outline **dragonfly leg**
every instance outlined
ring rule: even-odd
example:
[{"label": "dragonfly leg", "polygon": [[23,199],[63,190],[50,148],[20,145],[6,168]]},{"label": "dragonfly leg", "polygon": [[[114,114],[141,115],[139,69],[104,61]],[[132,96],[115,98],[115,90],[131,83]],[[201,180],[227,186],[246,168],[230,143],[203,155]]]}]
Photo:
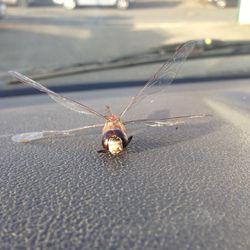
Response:
[{"label": "dragonfly leg", "polygon": [[130,136],[128,139],[128,141],[126,145],[127,148],[128,145],[131,141],[133,137],[134,136]]},{"label": "dragonfly leg", "polygon": [[111,109],[109,105],[105,105],[105,107],[107,115],[112,115],[112,113]]},{"label": "dragonfly leg", "polygon": [[97,153],[107,153],[108,151],[104,149],[100,149],[102,150],[98,150]]}]

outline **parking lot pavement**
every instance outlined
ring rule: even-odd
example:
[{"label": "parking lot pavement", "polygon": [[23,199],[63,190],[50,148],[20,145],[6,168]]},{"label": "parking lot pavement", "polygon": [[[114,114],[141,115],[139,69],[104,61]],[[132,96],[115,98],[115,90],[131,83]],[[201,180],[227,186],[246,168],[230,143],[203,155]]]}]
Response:
[{"label": "parking lot pavement", "polygon": [[209,38],[228,40],[250,40],[249,26],[242,26],[237,23],[237,8],[219,9],[209,5],[207,6],[189,1],[137,1],[129,11],[120,11],[114,8],[79,8],[74,11],[68,11],[60,7],[39,7],[23,8],[9,7],[6,18],[0,21],[0,45],[1,49],[0,62],[0,72],[4,72],[10,69],[25,69],[33,67],[68,64],[79,62],[84,62],[109,59],[146,50],[166,43],[181,42],[192,39]]}]

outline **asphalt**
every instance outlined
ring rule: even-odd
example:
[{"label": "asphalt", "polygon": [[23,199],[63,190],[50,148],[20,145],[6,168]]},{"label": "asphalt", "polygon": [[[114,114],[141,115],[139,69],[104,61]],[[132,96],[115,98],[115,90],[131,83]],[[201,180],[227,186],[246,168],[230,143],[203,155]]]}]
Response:
[{"label": "asphalt", "polygon": [[167,43],[183,42],[194,39],[210,38],[226,40],[250,40],[249,25],[238,25],[237,20],[237,8],[218,9],[210,5],[205,6],[193,1],[147,1],[134,2],[134,7],[127,11],[119,11],[113,8],[80,8],[74,11],[67,11],[60,7],[46,6],[35,6],[28,8],[9,7],[6,17],[0,23],[0,46],[1,50],[0,61],[0,72],[4,73],[11,69],[22,70],[46,66],[58,66],[81,62],[99,61],[140,52]]}]

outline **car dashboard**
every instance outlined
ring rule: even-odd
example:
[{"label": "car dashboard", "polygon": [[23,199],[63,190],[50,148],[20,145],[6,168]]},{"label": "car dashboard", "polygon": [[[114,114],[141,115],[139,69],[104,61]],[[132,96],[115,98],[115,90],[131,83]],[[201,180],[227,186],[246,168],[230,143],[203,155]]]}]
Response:
[{"label": "car dashboard", "polygon": [[[133,135],[133,139],[126,150],[118,157],[96,153],[101,147],[101,129],[86,131],[81,134],[64,138],[57,138],[25,144],[14,143],[11,139],[12,135],[25,132],[72,128],[95,122],[92,117],[78,114],[65,109],[54,103],[46,95],[36,95],[2,98],[0,115],[1,133],[0,137],[1,179],[0,186],[1,204],[0,231],[1,239],[0,248],[93,249],[246,249],[250,247],[249,232],[250,146],[249,142],[250,126],[249,103],[250,103],[249,78],[220,81],[207,81],[183,84],[173,84],[164,95],[166,106],[165,113],[167,117],[194,114],[210,114],[212,117],[176,125],[157,127],[144,126],[128,129],[128,134]],[[101,109],[110,104],[115,114],[120,111],[121,103],[126,103],[139,87],[125,87],[114,89],[63,93],[76,100],[81,100],[93,107]],[[141,106],[137,114],[142,114],[146,112]]]}]

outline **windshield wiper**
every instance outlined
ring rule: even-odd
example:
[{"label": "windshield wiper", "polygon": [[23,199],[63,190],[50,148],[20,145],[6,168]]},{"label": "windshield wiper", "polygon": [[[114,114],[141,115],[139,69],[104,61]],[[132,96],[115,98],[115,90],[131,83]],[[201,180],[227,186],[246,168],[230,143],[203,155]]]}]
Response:
[{"label": "windshield wiper", "polygon": [[[21,72],[35,80],[56,78],[57,77],[67,76],[86,73],[102,71],[123,68],[150,64],[157,63],[161,63],[165,62],[170,59],[178,47],[183,44],[172,44],[158,47],[145,52],[122,57],[110,60],[104,61],[97,61],[93,62],[81,63],[72,64],[64,66],[52,68],[35,68]],[[189,60],[207,58],[222,57],[231,56],[246,55],[250,54],[250,42],[244,42],[240,41],[235,42],[216,40],[206,39],[197,41],[197,46],[192,54],[188,59]],[[11,84],[15,84],[19,82],[11,78],[5,74],[0,75],[0,79],[4,79],[6,83]]]}]

